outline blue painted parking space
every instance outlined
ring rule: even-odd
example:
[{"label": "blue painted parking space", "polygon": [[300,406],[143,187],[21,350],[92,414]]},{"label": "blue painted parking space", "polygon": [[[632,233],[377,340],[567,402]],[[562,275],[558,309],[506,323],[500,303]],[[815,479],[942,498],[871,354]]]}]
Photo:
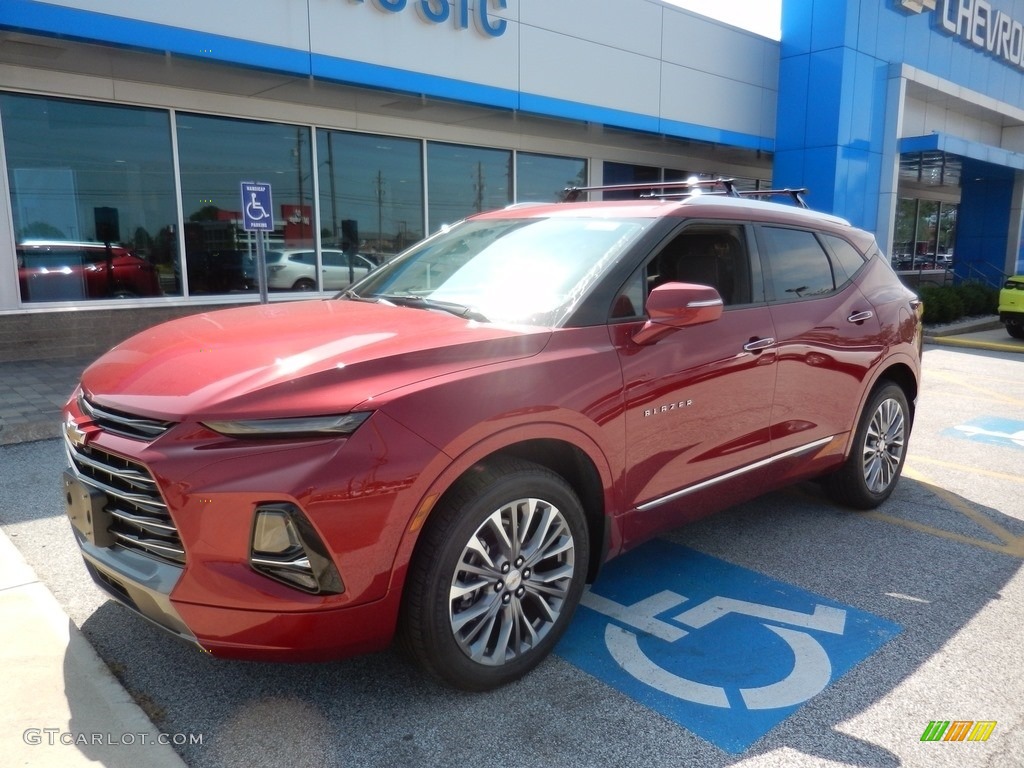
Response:
[{"label": "blue painted parking space", "polygon": [[901,631],[897,624],[713,557],[657,539],[609,563],[584,601],[556,651],[562,658],[729,753],[737,755]]},{"label": "blue painted parking space", "polygon": [[982,417],[944,430],[943,435],[969,439],[978,442],[1007,447],[1024,448],[1024,422],[996,417]]}]

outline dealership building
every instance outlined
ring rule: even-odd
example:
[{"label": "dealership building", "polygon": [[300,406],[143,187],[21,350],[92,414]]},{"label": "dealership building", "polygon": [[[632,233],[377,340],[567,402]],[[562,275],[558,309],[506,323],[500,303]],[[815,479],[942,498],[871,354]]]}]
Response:
[{"label": "dealership building", "polygon": [[[467,214],[517,203],[556,200],[565,186],[680,180],[696,175],[735,178],[740,188],[807,187],[809,204],[872,231],[898,267],[951,266],[959,278],[996,284],[1020,268],[1024,206],[1024,0],[783,0],[781,42],[743,31],[658,0],[183,0],[142,4],[134,0],[3,0],[0,4],[0,360],[91,355],[154,322],[203,309],[259,300],[250,216],[266,221],[268,271],[280,279],[270,301],[334,293],[349,277]],[[260,197],[242,195],[246,182],[260,184]]]}]

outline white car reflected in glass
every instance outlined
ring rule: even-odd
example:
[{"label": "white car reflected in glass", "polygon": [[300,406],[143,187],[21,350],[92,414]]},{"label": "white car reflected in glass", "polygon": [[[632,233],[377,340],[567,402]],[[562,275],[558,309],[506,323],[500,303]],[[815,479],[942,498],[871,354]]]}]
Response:
[{"label": "white car reflected in glass", "polygon": [[[312,249],[296,249],[294,250],[268,250],[266,254],[268,288],[274,290],[290,290],[313,291],[317,290],[316,267],[316,252]],[[365,276],[376,267],[370,260],[360,254],[349,254],[340,250],[323,249],[322,254],[322,291],[342,290]]]}]

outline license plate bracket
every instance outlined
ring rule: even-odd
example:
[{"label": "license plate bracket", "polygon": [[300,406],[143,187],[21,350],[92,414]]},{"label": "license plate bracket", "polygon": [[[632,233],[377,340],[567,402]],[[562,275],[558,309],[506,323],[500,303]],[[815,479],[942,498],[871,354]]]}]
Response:
[{"label": "license plate bracket", "polygon": [[80,481],[71,470],[65,470],[63,477],[65,496],[66,513],[73,526],[94,546],[106,548],[116,544],[116,538],[110,530],[113,523],[113,516],[105,509],[109,499],[103,492]]}]

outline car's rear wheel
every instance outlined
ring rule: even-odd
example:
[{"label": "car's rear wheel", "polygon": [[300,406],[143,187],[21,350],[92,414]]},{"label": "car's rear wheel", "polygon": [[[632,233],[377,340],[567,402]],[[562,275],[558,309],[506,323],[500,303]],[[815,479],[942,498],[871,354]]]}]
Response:
[{"label": "car's rear wheel", "polygon": [[1011,324],[1007,323],[1005,327],[1010,336],[1016,339],[1024,339],[1024,325]]},{"label": "car's rear wheel", "polygon": [[886,500],[892,492],[902,472],[911,425],[910,410],[903,389],[889,381],[875,390],[861,414],[850,454],[841,469],[826,478],[825,487],[836,502],[857,509],[873,509]]},{"label": "car's rear wheel", "polygon": [[574,491],[559,475],[530,462],[510,458],[475,467],[444,499],[421,536],[406,581],[399,639],[415,660],[433,676],[455,687],[475,691],[489,690],[522,677],[547,656],[567,627],[583,591],[589,553],[589,537],[583,509]]}]

